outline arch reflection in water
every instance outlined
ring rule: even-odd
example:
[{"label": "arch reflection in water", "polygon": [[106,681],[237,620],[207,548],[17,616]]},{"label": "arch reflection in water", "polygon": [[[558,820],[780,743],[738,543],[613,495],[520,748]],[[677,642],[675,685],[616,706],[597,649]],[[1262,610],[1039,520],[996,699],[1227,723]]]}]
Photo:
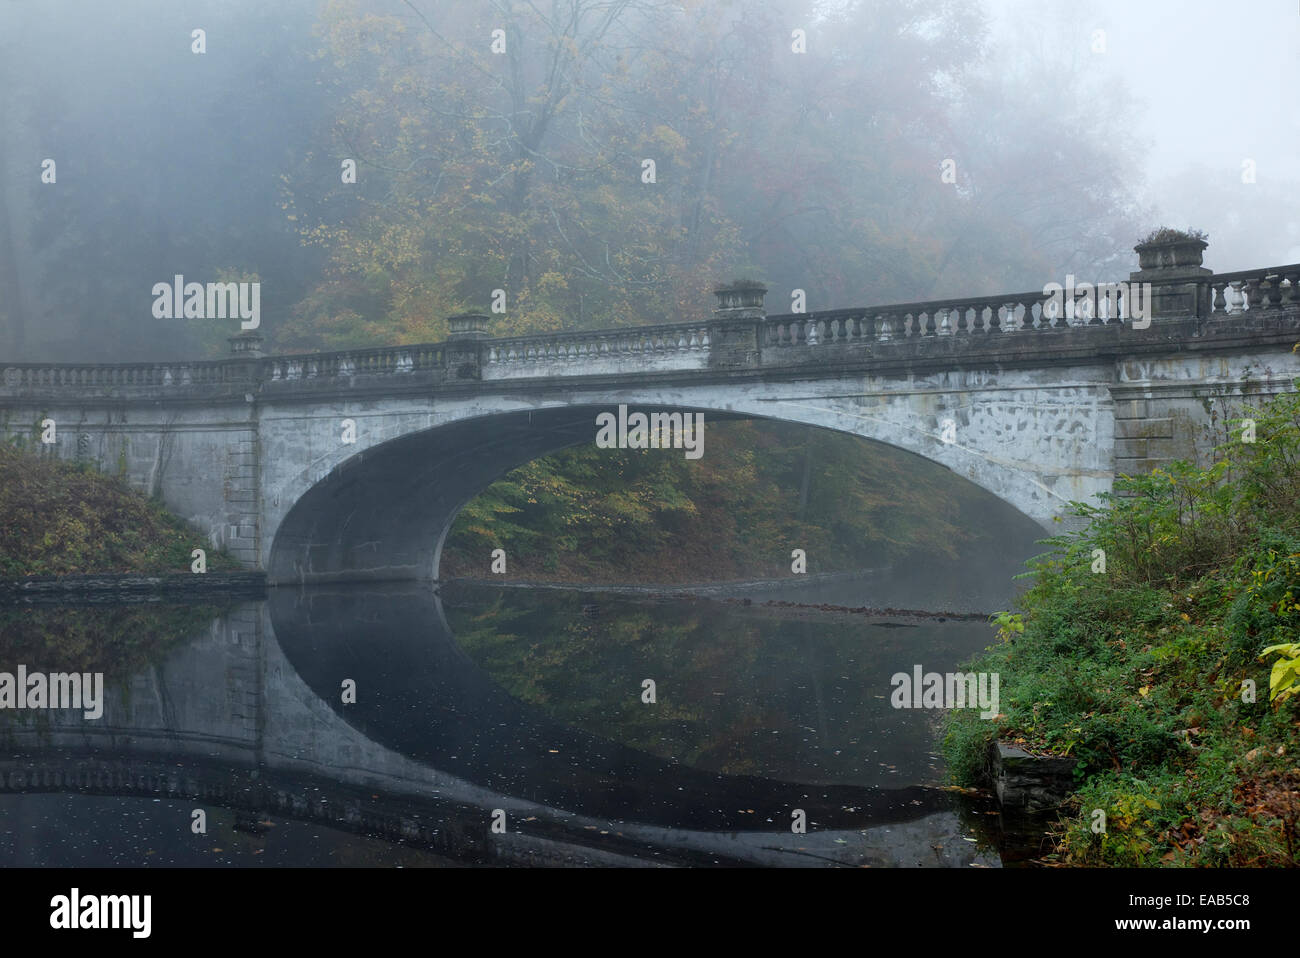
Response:
[{"label": "arch reflection in water", "polygon": [[[3,714],[0,726],[7,748],[0,765],[5,817],[32,823],[19,844],[23,861],[74,864],[81,860],[46,835],[90,806],[59,795],[96,796],[121,812],[97,840],[101,863],[190,862],[188,818],[170,832],[158,832],[143,802],[174,800],[233,811],[236,821],[296,821],[428,849],[463,861],[561,863],[965,864],[980,858],[944,794],[902,776],[900,789],[866,787],[852,764],[836,767],[815,758],[834,742],[790,743],[783,763],[739,738],[726,749],[706,747],[748,706],[683,723],[693,675],[696,693],[718,691],[708,662],[739,662],[734,643],[746,639],[754,668],[734,671],[742,683],[766,671],[770,684],[752,691],[770,709],[759,720],[793,730],[810,721],[780,675],[799,685],[840,670],[853,656],[816,660],[817,636],[796,637],[787,622],[749,642],[754,622],[735,620],[726,606],[671,603],[654,606],[570,594],[549,598],[517,591],[461,592],[449,614],[464,636],[464,646],[451,635],[442,601],[426,588],[275,590],[268,601],[246,603],[197,628],[192,613],[177,615],[175,637],[156,635],[144,661],[106,679],[105,712],[99,721],[57,712],[38,724]],[[56,609],[48,622],[34,611],[23,637],[8,629],[0,646],[47,668],[73,669],[93,664],[51,654],[62,646],[39,639],[64,634],[67,615]],[[830,728],[879,725],[882,716],[839,701],[850,687],[823,680],[820,701]],[[867,671],[891,670],[891,655],[915,655],[905,629],[869,630],[850,639],[888,652]],[[661,701],[677,714],[638,705],[642,666],[661,673]],[[770,648],[775,634],[812,664],[812,679],[798,676]],[[521,674],[513,652],[532,643],[554,664]],[[788,812],[796,806],[808,812],[809,834],[791,835]],[[507,834],[490,832],[491,811],[507,810]],[[138,858],[141,831],[150,832],[157,858]],[[342,680],[357,682],[357,704],[341,704]],[[642,657],[631,664],[609,652],[625,644]],[[271,829],[259,841],[283,841],[292,829]],[[553,656],[555,640],[567,649],[578,637],[570,658]],[[640,726],[617,704],[636,701]],[[892,737],[904,749],[925,738]],[[276,862],[293,861],[293,851],[281,847]],[[648,617],[665,628],[642,628]],[[815,760],[790,763],[807,751]]]},{"label": "arch reflection in water", "polygon": [[[798,806],[820,827],[843,829],[911,819],[949,807],[945,794],[902,781],[903,787],[884,788],[844,782],[804,783],[707,770],[610,739],[626,724],[610,722],[603,736],[556,720],[556,712],[522,702],[473,661],[453,636],[440,597],[424,588],[396,586],[364,589],[276,590],[269,601],[276,637],[298,673],[340,716],[375,742],[496,791],[589,816],[675,828],[720,831],[779,828]],[[458,589],[452,613],[474,646],[502,648],[502,636],[525,645],[564,641],[562,622],[581,624],[581,596],[514,596],[504,609],[496,592]],[[590,700],[593,688],[603,687],[610,711],[654,708],[640,704],[640,673],[626,660],[616,667],[600,656],[580,661],[590,672],[582,676],[567,668],[569,696]],[[856,732],[863,737],[889,735],[882,718],[921,724],[925,716],[890,714],[885,694],[895,663],[914,660],[916,649],[884,629],[865,639],[891,649],[875,663],[881,689],[856,689],[855,706],[867,700],[874,706]],[[346,678],[357,682],[357,704],[342,704],[339,684]],[[661,635],[682,635],[660,607]],[[796,737],[802,726],[788,721],[770,732]],[[772,661],[757,670],[786,675],[788,662]],[[704,642],[719,629],[715,620],[692,637]],[[846,691],[843,683],[820,690],[827,699]],[[924,744],[932,729],[922,726],[912,743]],[[970,647],[945,650],[954,664]],[[535,662],[515,662],[515,679]],[[600,600],[606,611],[620,607],[616,599]],[[555,675],[535,677],[544,687]],[[714,620],[729,613],[718,605]],[[497,641],[484,643],[484,629]],[[605,630],[617,641],[618,627]],[[558,689],[543,688],[544,698]]]}]

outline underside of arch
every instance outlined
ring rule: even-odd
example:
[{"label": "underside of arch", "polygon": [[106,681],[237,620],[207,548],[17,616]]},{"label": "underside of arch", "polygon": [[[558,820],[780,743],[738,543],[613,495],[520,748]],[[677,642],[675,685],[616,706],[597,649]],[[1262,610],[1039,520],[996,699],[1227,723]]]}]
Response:
[{"label": "underside of arch", "polygon": [[[276,532],[268,560],[268,582],[278,585],[362,581],[437,580],[441,550],[459,510],[495,480],[531,460],[595,439],[597,413],[611,411],[611,404],[584,404],[506,413],[466,419],[391,440],[361,452],[339,465],[295,502]],[[708,421],[765,418],[749,413],[691,409],[705,413]],[[637,403],[635,409],[686,412],[685,407]]]}]

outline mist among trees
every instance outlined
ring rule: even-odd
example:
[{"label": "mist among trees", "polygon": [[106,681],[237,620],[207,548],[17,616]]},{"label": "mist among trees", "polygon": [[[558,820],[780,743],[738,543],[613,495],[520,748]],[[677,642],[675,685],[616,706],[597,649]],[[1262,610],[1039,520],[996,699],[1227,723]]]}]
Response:
[{"label": "mist among trees", "polygon": [[[155,318],[150,287],[181,273],[189,281],[260,280],[267,349],[284,352],[441,339],[449,313],[487,307],[494,289],[505,290],[506,312],[493,315],[494,334],[691,320],[709,311],[713,284],[742,274],[768,282],[768,312],[789,312],[792,290],[805,290],[809,310],[1039,288],[1066,273],[1114,279],[1133,267],[1131,245],[1151,221],[1141,202],[1143,140],[1129,93],[1091,71],[1086,15],[1040,9],[1042,46],[998,47],[980,5],[954,0],[875,3],[514,0],[469,4],[440,0],[292,0],[278,4],[133,2],[103,6],[58,1],[0,6],[0,127],[0,349],[9,361],[127,361],[224,355],[237,323]],[[42,182],[44,160],[56,161],[56,182]],[[204,53],[194,53],[193,30],[204,30]]]}]

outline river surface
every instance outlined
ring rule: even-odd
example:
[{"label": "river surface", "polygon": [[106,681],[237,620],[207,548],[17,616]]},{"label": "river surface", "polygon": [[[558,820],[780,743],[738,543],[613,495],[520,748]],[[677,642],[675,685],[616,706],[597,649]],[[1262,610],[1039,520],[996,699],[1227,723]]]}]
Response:
[{"label": "river surface", "polygon": [[77,710],[4,710],[0,719],[0,863],[12,865],[245,865],[715,864],[998,867],[992,809],[946,789],[938,745],[943,712],[890,706],[893,674],[955,670],[994,639],[985,621],[872,616],[675,597],[450,585],[273,590],[265,601],[212,606],[12,607],[0,610],[0,671],[105,671],[104,715],[90,720]]}]

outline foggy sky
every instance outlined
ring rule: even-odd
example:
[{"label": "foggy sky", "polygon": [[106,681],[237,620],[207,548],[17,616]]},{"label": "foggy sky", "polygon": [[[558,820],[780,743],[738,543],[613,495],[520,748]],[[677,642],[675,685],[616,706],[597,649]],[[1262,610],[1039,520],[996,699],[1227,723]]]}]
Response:
[{"label": "foggy sky", "polygon": [[[0,269],[0,324],[8,304],[26,316],[26,345],[15,346],[0,328],[0,350],[17,350],[22,360],[195,356],[230,330],[170,327],[164,339],[156,325],[107,322],[150,300],[135,292],[186,270],[255,268],[276,278],[265,291],[263,311],[279,320],[309,291],[321,268],[319,250],[307,250],[276,207],[281,174],[302,162],[304,145],[329,122],[332,102],[304,67],[321,45],[312,32],[320,2],[285,0],[273,4],[140,0],[95,4],[74,0],[0,0],[0,190],[23,291],[12,297]],[[979,57],[979,69],[1033,94],[1036,76],[1067,74],[1069,93],[1095,97],[1097,122],[1077,128],[1079,144],[1118,144],[1136,151],[1138,173],[1118,185],[1145,226],[1197,227],[1210,235],[1205,265],[1219,272],[1300,262],[1300,115],[1293,102],[1300,85],[1300,10],[1295,0],[1245,0],[1231,5],[1213,0],[984,0],[991,27]],[[979,293],[989,278],[958,272],[929,283],[921,276],[897,289],[895,300]],[[1015,102],[968,120],[991,128],[987,143],[1024,138]],[[62,144],[58,203],[46,204],[34,180],[55,142]],[[188,52],[189,29],[206,26],[214,52],[197,59]],[[109,256],[117,238],[135,243],[140,254],[127,266]],[[1067,191],[1053,197],[1063,223],[1079,215]],[[1005,289],[1041,286],[1040,273],[1030,273]],[[398,0],[376,6],[408,18],[411,11]],[[843,307],[881,300],[818,302],[816,308]],[[1255,163],[1256,183],[1241,180],[1245,160]],[[1105,31],[1105,53],[1091,50],[1098,29]],[[934,228],[936,245],[949,241],[941,222]],[[1135,258],[1122,249],[1121,268],[1135,268]],[[194,239],[220,237],[205,247]]]},{"label": "foggy sky", "polygon": [[[1051,29],[1045,12],[1065,5],[1049,0],[985,0],[990,14],[995,61],[1027,52],[1063,59],[1068,48],[1086,51],[1079,65],[1087,71],[1121,80],[1137,101],[1139,122],[1129,129],[1080,129],[1080,136],[1142,140],[1145,182],[1138,187],[1162,225],[1199,228],[1211,235],[1206,264],[1219,273],[1300,262],[1300,112],[1294,106],[1300,86],[1300,5],[1294,0],[1175,0],[1079,0],[1068,4],[1080,29],[1076,35]],[[1106,54],[1091,55],[1092,29],[1106,30]],[[1257,184],[1242,184],[1242,163],[1247,158],[1256,160]],[[1226,205],[1207,208],[1207,193]],[[1260,194],[1283,198],[1277,203],[1261,201]],[[1230,216],[1236,198],[1238,223]]]}]

